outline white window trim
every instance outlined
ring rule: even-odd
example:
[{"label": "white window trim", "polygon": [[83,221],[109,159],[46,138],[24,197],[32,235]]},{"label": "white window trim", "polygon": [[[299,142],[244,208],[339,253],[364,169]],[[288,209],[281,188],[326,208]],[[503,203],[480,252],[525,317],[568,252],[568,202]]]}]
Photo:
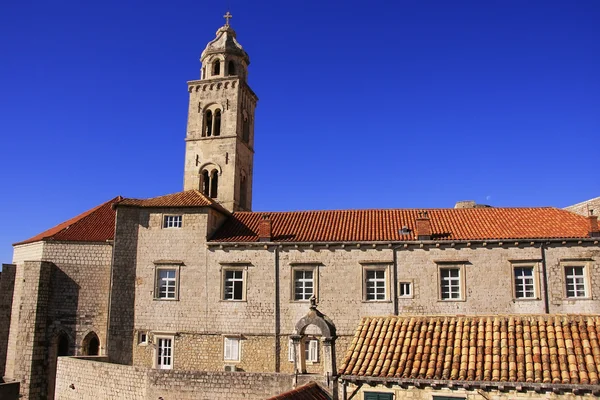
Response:
[{"label": "white window trim", "polygon": [[[511,287],[512,287],[513,299],[516,301],[529,301],[536,300],[536,301],[541,299],[540,293],[539,272],[539,263],[536,261],[529,262],[527,261],[521,261],[517,262],[511,262],[511,276],[512,280]],[[514,271],[518,268],[528,268],[526,267],[533,268],[533,273],[532,277],[533,279],[534,293],[534,297],[517,297],[516,276]]]},{"label": "white window trim", "polygon": [[[304,348],[302,349],[304,353],[306,363],[310,364],[319,363],[319,353],[320,347],[318,339],[313,337],[309,337],[304,340]],[[306,346],[308,346],[308,357],[306,357]]]},{"label": "white window trim", "polygon": [[288,342],[288,360],[289,362],[293,362],[295,361],[294,354],[294,343],[292,339],[289,339]]},{"label": "white window trim", "polygon": [[[153,297],[154,300],[163,301],[179,301],[180,273],[180,264],[155,264],[154,282]],[[160,292],[158,278],[159,280],[159,270],[175,270],[175,297],[173,298],[159,297]]]},{"label": "white window trim", "polygon": [[[183,223],[184,217],[183,219],[183,214],[162,214],[161,224],[161,228],[164,229],[180,229],[184,227]],[[180,217],[181,219],[181,226],[165,226],[166,224],[167,218],[169,218],[170,217]]]},{"label": "white window trim", "polygon": [[[173,369],[175,350],[174,352],[175,343],[175,339],[174,335],[170,335],[154,334],[153,343],[155,344],[154,348],[153,367],[155,369],[164,369],[168,370]],[[168,368],[160,368],[158,363],[159,353],[159,339],[164,339],[171,340],[171,345],[170,364]]]},{"label": "white window trim", "polygon": [[[242,343],[241,336],[236,335],[234,336],[224,336],[223,341],[223,360],[226,362],[240,362],[242,355]],[[227,356],[227,350],[228,342],[233,342],[233,341],[237,342],[237,354],[233,355],[230,355],[229,359]]]},{"label": "white window trim", "polygon": [[[410,299],[414,298],[414,284],[413,280],[412,280],[403,279],[398,281],[398,287],[397,291],[398,295],[398,298],[403,299]],[[410,288],[410,294],[408,295],[400,295],[401,291],[400,289],[402,284],[408,284]]]},{"label": "white window trim", "polygon": [[[246,302],[247,297],[248,277],[248,266],[223,266],[221,269],[221,289],[220,301],[225,302]],[[242,271],[242,299],[226,299],[225,295],[226,271]]]},{"label": "white window trim", "polygon": [[[390,291],[390,265],[386,262],[384,263],[372,263],[362,265],[362,302],[374,303],[379,302],[391,302]],[[385,283],[384,282],[385,294],[384,299],[367,299],[367,273],[370,271],[383,271],[384,275]]]},{"label": "white window trim", "polygon": [[[562,276],[563,295],[564,299],[569,301],[576,300],[587,300],[592,299],[591,290],[590,279],[590,275],[591,263],[588,261],[579,261],[573,260],[566,262],[561,262]],[[568,296],[567,287],[567,268],[571,268],[576,267],[583,267],[584,288],[585,294],[584,296]]]},{"label": "white window trim", "polygon": [[[138,345],[148,345],[149,341],[149,332],[147,331],[138,331]],[[146,336],[145,337],[145,340],[142,340],[142,335]]]},{"label": "white window trim", "polygon": [[[443,263],[445,264],[438,264],[437,278],[438,284],[438,301],[443,302],[455,302],[466,301],[466,288],[465,265],[461,264]],[[442,298],[442,278],[441,274],[444,269],[459,269],[459,298],[450,298],[446,299]]]},{"label": "white window trim", "polygon": [[291,267],[290,292],[290,302],[305,303],[310,302],[310,298],[305,300],[296,300],[295,297],[295,273],[298,271],[313,271],[313,296],[318,297],[318,289],[319,273],[319,269],[317,265],[297,265]]}]

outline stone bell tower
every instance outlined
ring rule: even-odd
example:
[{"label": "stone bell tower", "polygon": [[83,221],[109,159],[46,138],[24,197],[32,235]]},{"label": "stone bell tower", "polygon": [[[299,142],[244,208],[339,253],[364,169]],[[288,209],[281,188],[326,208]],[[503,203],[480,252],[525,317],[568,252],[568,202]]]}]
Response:
[{"label": "stone bell tower", "polygon": [[228,23],[232,15],[227,11],[225,25],[217,30],[215,39],[208,43],[200,58],[202,66],[200,79],[188,82],[189,99],[184,180],[184,190],[196,189],[213,198],[229,211],[251,210],[252,194],[254,127],[254,119],[255,109],[258,99],[247,83],[247,69],[250,62],[248,55],[237,41],[235,32]]}]

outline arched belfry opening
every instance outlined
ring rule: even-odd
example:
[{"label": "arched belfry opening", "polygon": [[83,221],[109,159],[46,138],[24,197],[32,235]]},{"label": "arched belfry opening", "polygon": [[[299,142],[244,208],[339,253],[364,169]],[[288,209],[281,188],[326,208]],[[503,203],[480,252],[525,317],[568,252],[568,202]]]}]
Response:
[{"label": "arched belfry opening", "polygon": [[294,368],[296,373],[304,374],[308,372],[307,363],[318,363],[322,365],[322,373],[328,377],[334,376],[336,370],[335,359],[335,348],[336,330],[335,326],[331,320],[317,309],[317,302],[315,297],[310,298],[311,304],[309,312],[297,322],[294,332],[290,337],[291,341],[291,356],[294,361]]},{"label": "arched belfry opening", "polygon": [[85,355],[95,356],[100,354],[100,342],[98,337],[96,333],[92,331],[86,335],[82,342],[82,354]]},{"label": "arched belfry opening", "polygon": [[234,61],[230,60],[228,63],[228,75],[235,75],[236,73],[235,69],[235,65]]}]

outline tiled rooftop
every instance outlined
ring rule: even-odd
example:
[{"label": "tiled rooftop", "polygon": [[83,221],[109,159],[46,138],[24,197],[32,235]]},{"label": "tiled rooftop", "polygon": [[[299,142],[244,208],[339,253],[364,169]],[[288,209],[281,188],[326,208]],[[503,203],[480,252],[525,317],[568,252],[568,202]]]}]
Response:
[{"label": "tiled rooftop", "polygon": [[[288,242],[333,242],[356,241],[398,241],[415,240],[415,220],[421,210],[415,209],[383,209],[379,210],[354,210],[275,212],[235,212],[216,233],[211,240],[215,242],[251,242],[258,241],[258,227],[263,215],[268,214],[272,222],[273,241]],[[567,238],[588,238],[588,220],[584,217],[561,209],[547,208],[485,208],[463,209],[427,209],[431,222],[433,240],[479,240],[502,239]],[[398,232],[404,225],[410,229],[409,235],[403,235]]]},{"label": "tiled rooftop", "polygon": [[514,315],[510,316],[473,317],[427,316],[403,317],[398,316],[378,317],[365,317],[361,321],[339,371],[340,375],[365,377],[468,381],[598,385],[600,365],[600,316],[548,315]]},{"label": "tiled rooftop", "polygon": [[112,208],[112,205],[122,200],[122,196],[118,196],[110,200],[79,215],[73,218],[24,241],[13,244],[16,245],[24,244],[44,240],[78,241],[101,242],[108,240],[113,239],[115,226],[115,212]]},{"label": "tiled rooftop", "polygon": [[124,199],[118,203],[118,206],[152,207],[196,207],[213,206],[217,204],[214,200],[206,196],[197,190],[188,190],[190,191],[185,191],[147,199],[132,199],[130,198]]},{"label": "tiled rooftop", "polygon": [[270,398],[267,400],[330,400],[331,398],[326,391],[322,388],[315,382],[312,382],[300,387],[276,396]]}]

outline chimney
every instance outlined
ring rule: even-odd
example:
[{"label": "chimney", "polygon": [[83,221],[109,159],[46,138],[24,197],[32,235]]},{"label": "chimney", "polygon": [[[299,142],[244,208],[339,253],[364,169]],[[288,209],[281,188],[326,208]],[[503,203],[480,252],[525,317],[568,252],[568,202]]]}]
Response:
[{"label": "chimney", "polygon": [[416,226],[417,240],[431,240],[432,237],[431,222],[428,216],[428,211],[421,211],[416,219]]},{"label": "chimney", "polygon": [[260,242],[268,242],[272,241],[272,225],[269,214],[264,214],[262,218],[264,218],[259,222],[258,231],[258,238]]},{"label": "chimney", "polygon": [[588,228],[589,236],[592,237],[600,237],[600,229],[598,223],[598,216],[592,215],[587,216],[588,222]]}]

